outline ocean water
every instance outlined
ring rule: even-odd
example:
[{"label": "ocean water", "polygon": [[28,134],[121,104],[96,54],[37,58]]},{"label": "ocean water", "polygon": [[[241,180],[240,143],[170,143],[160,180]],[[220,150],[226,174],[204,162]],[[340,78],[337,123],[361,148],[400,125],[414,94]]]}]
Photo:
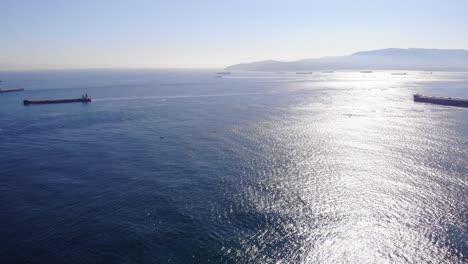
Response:
[{"label": "ocean water", "polygon": [[[0,94],[0,263],[468,263],[468,109],[413,103],[412,93],[468,98],[468,73],[432,73],[409,72],[407,76],[396,76],[386,72],[364,74],[355,72],[315,73],[311,75],[297,75],[293,73],[236,73],[217,79],[212,71],[116,70],[88,70],[84,71],[21,71],[0,72],[3,87],[16,85],[27,89],[23,92]],[[22,105],[22,99],[75,98],[86,92],[93,100],[90,104]]]}]

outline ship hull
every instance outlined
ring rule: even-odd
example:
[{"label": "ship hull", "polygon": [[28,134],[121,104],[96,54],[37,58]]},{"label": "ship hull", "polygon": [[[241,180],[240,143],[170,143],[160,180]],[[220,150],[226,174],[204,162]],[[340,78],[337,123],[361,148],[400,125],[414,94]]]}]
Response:
[{"label": "ship hull", "polygon": [[81,98],[77,99],[65,99],[47,100],[24,100],[23,103],[24,105],[35,104],[48,104],[67,103],[73,103],[77,102],[86,103],[91,102],[91,98]]},{"label": "ship hull", "polygon": [[17,89],[0,89],[0,93],[11,92],[23,91],[25,89],[23,88],[19,88]]},{"label": "ship hull", "polygon": [[468,100],[462,99],[453,98],[435,97],[426,96],[418,95],[414,95],[414,102],[428,103],[440,105],[454,106],[461,107],[468,107]]}]

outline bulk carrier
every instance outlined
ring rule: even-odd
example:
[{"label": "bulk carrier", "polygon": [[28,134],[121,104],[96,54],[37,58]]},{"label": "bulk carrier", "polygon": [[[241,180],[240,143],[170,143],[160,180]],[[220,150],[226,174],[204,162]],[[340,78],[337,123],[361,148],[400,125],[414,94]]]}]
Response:
[{"label": "bulk carrier", "polygon": [[69,103],[78,102],[87,103],[92,101],[90,97],[89,98],[87,94],[81,96],[81,98],[69,99],[61,99],[41,100],[24,100],[23,103],[24,105],[35,104],[46,104],[65,103]]},{"label": "bulk carrier", "polygon": [[468,107],[468,100],[466,99],[452,98],[442,97],[438,97],[426,96],[418,94],[414,94],[413,96],[414,102],[418,102],[435,104],[442,105],[454,106],[463,107]]}]

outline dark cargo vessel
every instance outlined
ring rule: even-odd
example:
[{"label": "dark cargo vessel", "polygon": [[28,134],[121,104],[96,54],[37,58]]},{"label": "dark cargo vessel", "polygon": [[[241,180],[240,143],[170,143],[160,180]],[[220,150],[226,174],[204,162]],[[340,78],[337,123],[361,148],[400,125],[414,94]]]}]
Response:
[{"label": "dark cargo vessel", "polygon": [[86,103],[91,102],[91,98],[89,98],[87,94],[86,95],[82,95],[82,97],[81,98],[71,99],[62,99],[42,100],[24,100],[23,103],[24,105],[35,104],[47,104],[64,103],[68,103],[79,102]]},{"label": "dark cargo vessel", "polygon": [[418,102],[435,104],[442,105],[454,106],[463,107],[468,107],[468,100],[464,99],[454,98],[439,97],[425,96],[419,94],[415,94],[413,96],[414,98],[414,102]]}]

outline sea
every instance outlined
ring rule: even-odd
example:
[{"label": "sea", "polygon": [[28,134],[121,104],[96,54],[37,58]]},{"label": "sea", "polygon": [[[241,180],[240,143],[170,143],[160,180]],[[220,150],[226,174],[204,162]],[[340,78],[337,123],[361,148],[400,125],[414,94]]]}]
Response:
[{"label": "sea", "polygon": [[[23,87],[25,92],[0,93],[0,263],[372,263],[468,263],[468,109],[412,102],[413,94],[468,98],[468,73],[408,71],[406,75],[391,75],[390,71],[359,72],[345,71],[298,74],[294,72],[234,72],[217,79],[215,70],[72,70],[0,71],[1,88]],[[93,99],[90,103],[23,105],[23,99],[77,98],[86,93]]]}]

